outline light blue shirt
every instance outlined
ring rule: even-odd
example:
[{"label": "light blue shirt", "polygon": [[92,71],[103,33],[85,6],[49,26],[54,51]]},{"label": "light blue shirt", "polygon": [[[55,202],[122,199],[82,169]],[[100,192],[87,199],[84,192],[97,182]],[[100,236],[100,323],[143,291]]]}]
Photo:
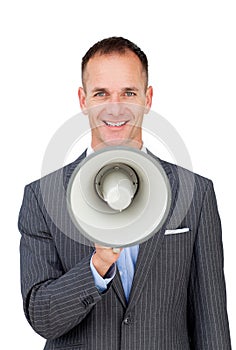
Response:
[{"label": "light blue shirt", "polygon": [[127,301],[129,300],[129,297],[132,285],[135,269],[138,254],[139,250],[139,245],[134,245],[136,246],[128,247],[123,249],[118,260],[117,259],[117,264],[121,278],[122,283],[124,291]]}]

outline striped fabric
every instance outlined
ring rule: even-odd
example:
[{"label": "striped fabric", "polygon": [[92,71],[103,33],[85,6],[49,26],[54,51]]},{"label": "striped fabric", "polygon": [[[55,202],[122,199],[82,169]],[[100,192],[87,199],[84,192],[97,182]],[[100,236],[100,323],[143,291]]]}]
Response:
[{"label": "striped fabric", "polygon": [[[67,213],[65,192],[70,177],[77,164],[86,156],[84,154],[73,163],[27,186],[19,216],[19,227],[21,234],[21,280],[25,314],[29,322],[36,332],[46,338],[45,350],[77,350],[81,349],[94,350],[231,350],[226,304],[226,297],[223,267],[223,254],[221,228],[213,186],[211,181],[169,163],[160,161],[170,181],[172,192],[172,204],[169,216],[161,229],[151,238],[140,246],[133,283],[128,304],[127,304],[118,270],[114,279],[105,293],[101,295],[96,288],[90,268],[90,260],[94,247],[76,230]],[[190,207],[184,215],[184,203],[191,199]],[[178,230],[176,234],[171,234],[171,230]],[[181,232],[180,228],[190,228]]]}]

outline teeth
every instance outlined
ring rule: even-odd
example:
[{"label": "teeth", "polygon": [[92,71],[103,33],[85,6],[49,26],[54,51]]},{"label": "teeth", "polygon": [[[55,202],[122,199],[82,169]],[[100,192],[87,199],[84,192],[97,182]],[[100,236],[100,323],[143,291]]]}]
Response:
[{"label": "teeth", "polygon": [[118,122],[116,123],[105,121],[105,124],[109,126],[115,127],[119,127],[125,124],[127,122]]}]

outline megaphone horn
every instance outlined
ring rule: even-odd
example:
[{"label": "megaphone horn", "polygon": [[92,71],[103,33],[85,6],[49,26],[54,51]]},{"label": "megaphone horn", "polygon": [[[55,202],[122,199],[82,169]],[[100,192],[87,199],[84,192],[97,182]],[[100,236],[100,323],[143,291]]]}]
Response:
[{"label": "megaphone horn", "polygon": [[155,159],[142,151],[131,148],[118,146],[116,147],[108,147],[93,153],[83,160],[75,169],[70,179],[67,191],[67,202],[68,210],[73,221],[78,230],[88,239],[103,246],[119,248],[137,244],[147,240],[160,229],[168,214],[171,201],[171,193],[168,179],[160,163]]}]

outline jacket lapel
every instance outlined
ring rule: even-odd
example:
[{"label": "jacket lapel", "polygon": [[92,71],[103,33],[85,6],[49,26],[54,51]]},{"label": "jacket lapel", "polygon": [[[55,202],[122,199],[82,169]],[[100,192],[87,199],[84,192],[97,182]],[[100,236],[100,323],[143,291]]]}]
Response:
[{"label": "jacket lapel", "polygon": [[142,292],[142,290],[145,285],[146,281],[149,271],[153,264],[161,248],[162,243],[164,238],[164,233],[165,231],[174,209],[177,195],[178,183],[178,178],[177,173],[174,166],[170,166],[170,164],[157,159],[161,164],[167,175],[170,183],[171,191],[171,205],[168,216],[164,224],[159,231],[148,240],[140,245],[138,257],[136,264],[136,268],[131,291],[129,301],[127,308],[127,313],[135,305]]},{"label": "jacket lapel", "polygon": [[124,289],[123,288],[121,279],[118,268],[117,267],[117,271],[112,283],[112,287],[117,295],[121,303],[124,308],[127,308],[127,301],[124,293]]}]

